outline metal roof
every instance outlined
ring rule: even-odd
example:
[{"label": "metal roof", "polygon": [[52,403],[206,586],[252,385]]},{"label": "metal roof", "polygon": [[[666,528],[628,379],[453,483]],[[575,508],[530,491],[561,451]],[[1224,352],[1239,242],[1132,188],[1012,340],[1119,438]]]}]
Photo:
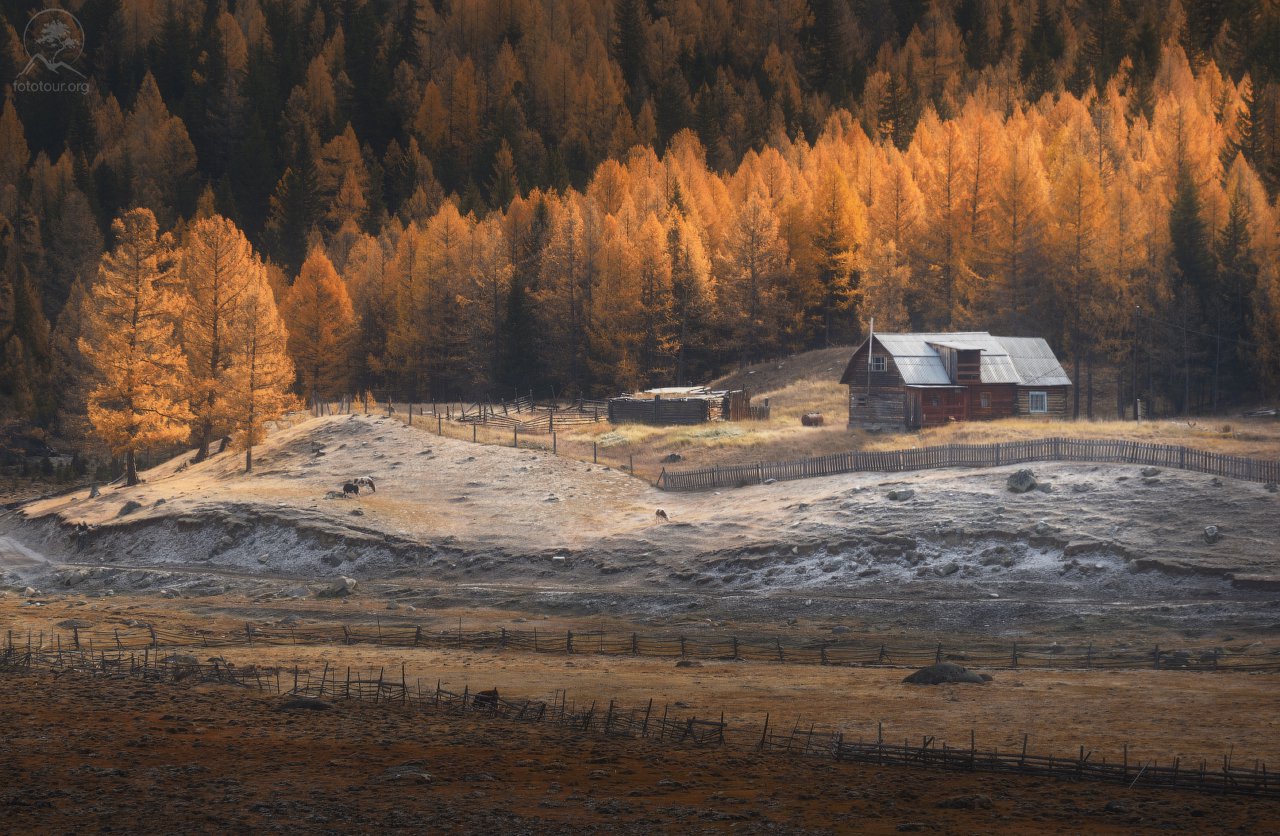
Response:
[{"label": "metal roof", "polygon": [[[876,333],[875,338],[893,358],[905,384],[909,386],[937,386],[952,385],[945,366],[934,346],[948,347],[960,350],[980,350],[981,383],[1054,386],[1071,384],[1046,341],[1041,338],[995,337],[986,332],[952,332],[948,333]],[[841,382],[850,383],[847,368]]]},{"label": "metal roof", "polygon": [[1071,381],[1045,340],[1041,338],[997,337],[998,341],[1005,349],[1016,371],[1022,385],[1059,386],[1070,386]]}]

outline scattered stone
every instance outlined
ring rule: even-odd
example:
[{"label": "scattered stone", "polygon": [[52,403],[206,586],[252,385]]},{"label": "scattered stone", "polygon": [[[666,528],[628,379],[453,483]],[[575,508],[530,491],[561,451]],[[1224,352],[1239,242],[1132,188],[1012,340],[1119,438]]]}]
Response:
[{"label": "scattered stone", "polygon": [[81,619],[66,619],[56,624],[60,628],[68,630],[77,629],[87,629],[94,626],[93,622],[88,621]]},{"label": "scattered stone", "polygon": [[355,516],[364,516],[364,510],[356,508],[350,511],[348,515]]},{"label": "scattered stone", "polygon": [[153,507],[158,507],[166,504],[167,500],[164,498],[159,498],[153,503]]},{"label": "scattered stone", "polygon": [[1007,489],[1011,492],[1020,494],[1029,492],[1037,487],[1037,482],[1032,471],[1028,469],[1021,469],[1010,475],[1007,479]]},{"label": "scattered stone", "polygon": [[140,502],[133,500],[128,500],[123,504],[118,513],[117,516],[124,516],[132,513],[142,508],[143,507]]},{"label": "scattered stone", "polygon": [[1224,484],[1221,478],[1215,477],[1211,480],[1211,484],[1215,487],[1222,487]]},{"label": "scattered stone", "polygon": [[775,484],[777,480],[774,478],[770,478],[765,480],[764,480],[762,484],[769,485]]},{"label": "scattered stone", "polygon": [[960,571],[960,567],[958,563],[952,561],[945,564],[935,567],[934,572],[940,577],[948,577],[955,574]]},{"label": "scattered stone", "polygon": [[22,591],[23,596],[28,597],[36,596],[40,594],[36,588],[30,586],[26,586]]},{"label": "scattered stone", "polygon": [[1104,811],[1109,813],[1126,814],[1130,812],[1130,807],[1124,802],[1117,800],[1110,800],[1104,807]]},{"label": "scattered stone", "polygon": [[991,809],[993,805],[992,799],[988,795],[978,794],[962,795],[939,801],[936,806],[945,809],[960,809],[981,810]]},{"label": "scattered stone", "polygon": [[914,490],[910,488],[902,488],[889,491],[886,498],[895,501],[902,501],[911,498],[914,494]]},{"label": "scattered stone", "polygon": [[1144,467],[1139,473],[1144,477],[1154,477],[1160,475],[1161,470],[1155,467]]},{"label": "scattered stone", "polygon": [[672,452],[661,459],[661,463],[674,463],[682,461],[684,457],[678,453]]},{"label": "scattered stone", "polygon": [[842,625],[837,625],[832,628],[831,631],[834,634],[844,634],[848,633],[850,629],[846,626]]},{"label": "scattered stone", "polygon": [[689,659],[681,659],[675,663],[675,667],[680,668],[690,668],[701,667],[702,663],[698,661]]},{"label": "scattered stone", "polygon": [[319,593],[317,597],[345,597],[354,593],[358,587],[358,582],[354,579],[344,576],[340,576]]},{"label": "scattered stone", "polygon": [[1156,477],[1143,477],[1143,483],[1147,485],[1154,485],[1159,484],[1161,480]]},{"label": "scattered stone", "polygon": [[1076,483],[1072,485],[1072,491],[1076,493],[1085,493],[1093,490],[1093,485],[1090,483],[1084,482],[1086,483]]},{"label": "scattered stone", "polygon": [[902,682],[911,684],[932,685],[948,683],[964,683],[983,684],[987,682],[980,675],[952,662],[941,662],[923,668],[906,677]]},{"label": "scattered stone", "polygon": [[922,832],[931,829],[928,825],[922,822],[902,822],[897,825],[896,830],[899,832]]},{"label": "scattered stone", "polygon": [[291,627],[298,625],[300,623],[300,619],[295,614],[288,614],[277,622],[280,626]]},{"label": "scattered stone", "polygon": [[1280,489],[1280,485],[1277,485],[1277,483],[1267,483],[1264,487],[1268,492],[1275,493]]},{"label": "scattered stone", "polygon": [[1035,535],[1043,536],[1047,535],[1053,532],[1053,527],[1044,520],[1040,520],[1036,524],[1034,528]]},{"label": "scattered stone", "polygon": [[1208,544],[1213,544],[1218,542],[1221,538],[1221,531],[1217,525],[1210,525],[1205,527],[1203,534],[1205,542]]},{"label": "scattered stone", "polygon": [[1052,484],[1048,483],[1037,483],[1036,490],[1047,494],[1053,492],[1053,488]]},{"label": "scattered stone", "polygon": [[340,491],[333,491],[331,490],[326,493],[324,498],[328,500],[345,500],[349,498],[348,495]]}]

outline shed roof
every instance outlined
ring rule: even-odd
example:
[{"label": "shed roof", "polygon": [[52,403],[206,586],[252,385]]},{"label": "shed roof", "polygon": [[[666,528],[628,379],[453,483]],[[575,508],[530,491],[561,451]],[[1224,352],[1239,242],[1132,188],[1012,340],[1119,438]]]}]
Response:
[{"label": "shed roof", "polygon": [[[961,350],[980,350],[981,383],[1053,386],[1071,384],[1045,339],[1036,338],[995,337],[986,332],[953,332],[949,333],[893,333],[875,334],[875,340],[892,357],[906,386],[931,386],[952,385],[947,370],[935,347],[939,346]],[[841,379],[841,383],[852,383],[852,358]]]}]

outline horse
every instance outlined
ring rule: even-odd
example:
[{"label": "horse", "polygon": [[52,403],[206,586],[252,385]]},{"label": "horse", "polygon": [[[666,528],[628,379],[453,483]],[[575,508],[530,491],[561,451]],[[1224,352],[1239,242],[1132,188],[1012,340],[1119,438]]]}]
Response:
[{"label": "horse", "polygon": [[360,489],[358,485],[352,482],[348,482],[343,485],[343,491],[344,495],[349,495],[353,494],[358,495]]},{"label": "horse", "polygon": [[361,488],[367,488],[372,492],[376,492],[376,487],[371,476],[360,476],[352,480],[352,483]]}]

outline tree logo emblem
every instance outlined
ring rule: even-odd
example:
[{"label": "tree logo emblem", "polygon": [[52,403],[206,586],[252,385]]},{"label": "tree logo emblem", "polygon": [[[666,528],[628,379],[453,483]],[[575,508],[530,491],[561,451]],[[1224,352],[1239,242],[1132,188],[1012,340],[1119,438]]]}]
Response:
[{"label": "tree logo emblem", "polygon": [[84,75],[71,64],[82,55],[84,44],[84,30],[77,18],[63,9],[51,8],[40,11],[30,18],[23,35],[24,47],[30,58],[19,77],[25,77],[40,65],[55,75],[67,71],[82,79]]}]

